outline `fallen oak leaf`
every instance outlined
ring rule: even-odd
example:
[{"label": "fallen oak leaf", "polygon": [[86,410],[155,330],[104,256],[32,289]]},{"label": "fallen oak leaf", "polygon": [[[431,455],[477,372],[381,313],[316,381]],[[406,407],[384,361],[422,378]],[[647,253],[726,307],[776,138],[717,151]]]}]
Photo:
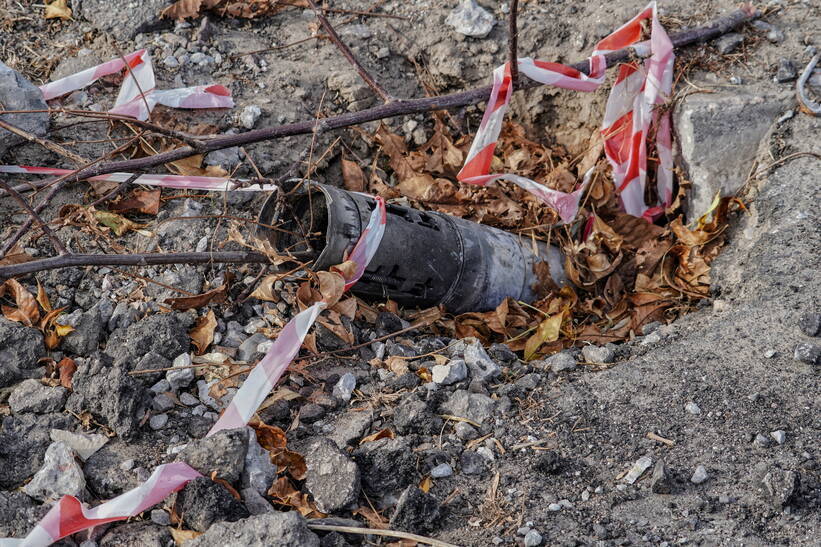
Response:
[{"label": "fallen oak leaf", "polygon": [[213,310],[209,310],[206,314],[198,319],[195,325],[189,333],[193,343],[197,349],[197,355],[202,355],[208,347],[213,341],[214,337],[214,333],[217,325],[217,321]]},{"label": "fallen oak leaf", "polygon": [[17,307],[3,305],[2,310],[3,316],[10,320],[22,323],[28,326],[33,326],[40,320],[40,313],[38,304],[34,296],[15,279],[9,279],[0,286],[0,297],[4,296],[5,292],[9,291],[14,299]]}]

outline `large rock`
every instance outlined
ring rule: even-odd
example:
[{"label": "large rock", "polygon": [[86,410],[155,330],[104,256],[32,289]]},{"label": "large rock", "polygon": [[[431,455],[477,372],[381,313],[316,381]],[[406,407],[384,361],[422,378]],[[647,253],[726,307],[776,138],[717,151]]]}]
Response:
[{"label": "large rock", "polygon": [[210,475],[212,471],[216,471],[218,477],[233,483],[237,482],[242,474],[248,449],[249,436],[246,428],[235,429],[221,431],[211,436],[191,442],[179,455],[178,459],[185,462],[204,475]]},{"label": "large rock", "polygon": [[680,160],[692,184],[686,203],[688,220],[696,219],[707,211],[716,193],[720,191],[723,196],[733,195],[740,190],[746,181],[762,140],[768,132],[776,119],[788,108],[792,97],[758,96],[741,93],[735,88],[731,92],[718,94],[693,94],[688,96],[675,111],[675,122],[680,150]]},{"label": "large rock", "polygon": [[414,432],[424,434],[434,434],[440,432],[442,425],[442,419],[434,414],[430,411],[426,402],[420,399],[418,395],[412,393],[405,398],[395,409],[393,419],[394,425],[397,432],[404,435]]},{"label": "large rock", "polygon": [[61,322],[74,327],[74,331],[70,333],[62,340],[61,349],[70,354],[84,356],[97,351],[99,343],[103,333],[103,321],[98,307],[94,307],[85,312],[76,311],[63,318]]},{"label": "large rock", "polygon": [[43,502],[56,499],[64,495],[81,496],[85,489],[86,484],[83,472],[75,459],[75,455],[69,446],[62,442],[53,442],[46,451],[43,466],[23,489],[26,494]]},{"label": "large rock", "polygon": [[177,316],[169,314],[162,315],[152,315],[126,328],[118,328],[111,335],[106,345],[105,352],[113,358],[115,364],[124,364],[131,371],[142,357],[150,352],[154,352],[169,360],[173,360],[182,353],[187,352],[190,344],[189,336],[186,327]]},{"label": "large rock", "polygon": [[400,497],[390,521],[391,528],[416,533],[429,533],[438,527],[441,513],[439,503],[434,495],[424,492],[413,484],[405,490]]},{"label": "large rock", "polygon": [[60,386],[52,387],[44,385],[40,381],[33,379],[28,379],[20,383],[14,390],[9,398],[9,404],[11,409],[15,414],[28,412],[37,413],[48,413],[62,410],[68,396],[68,390]]},{"label": "large rock", "polygon": [[[46,355],[43,337],[39,330],[0,317],[0,387],[5,387],[14,384],[24,376],[25,372],[36,367],[39,359]],[[0,154],[1,154],[3,138],[0,133]]]},{"label": "large rock", "polygon": [[489,421],[493,414],[495,406],[495,401],[486,395],[475,393],[471,393],[466,390],[458,390],[452,394],[440,407],[441,413],[468,419],[480,424],[484,422]]},{"label": "large rock", "polygon": [[65,414],[36,415],[32,414],[25,414],[11,416],[4,418],[0,430],[0,488],[7,489],[16,487],[26,479],[30,477],[42,466],[46,450],[51,442],[49,433],[52,428],[65,429],[71,427],[74,421],[71,417]]},{"label": "large rock", "polygon": [[270,453],[261,447],[257,439],[256,434],[252,428],[247,428],[248,436],[247,448],[244,467],[241,476],[243,488],[251,489],[261,495],[265,495],[268,489],[276,476],[276,466],[270,461]]},{"label": "large rock", "polygon": [[[0,61],[0,102],[4,110],[46,110],[47,105],[39,89],[20,74]],[[44,136],[48,131],[50,119],[47,112],[40,113],[8,114],[0,116],[1,120],[37,136]],[[0,157],[4,154],[7,148],[23,141],[25,139],[0,128]]]},{"label": "large rock", "polygon": [[140,421],[149,402],[146,391],[140,382],[129,376],[125,365],[115,366],[107,355],[98,353],[80,364],[73,378],[73,394],[69,397],[66,408],[78,414],[84,411],[88,411],[100,418],[121,437],[129,438],[135,434],[139,427]]},{"label": "large rock", "polygon": [[37,504],[30,498],[21,492],[12,492],[0,491],[0,526],[0,537],[24,537],[49,508],[45,506]]},{"label": "large rock", "polygon": [[147,522],[134,522],[116,526],[109,531],[104,535],[99,543],[99,547],[165,547],[173,543],[173,538],[168,528]]},{"label": "large rock", "polygon": [[205,477],[200,477],[188,483],[178,495],[176,507],[187,525],[194,530],[204,532],[215,522],[224,521],[233,522],[249,516],[248,511],[242,503],[234,498],[225,487]]},{"label": "large rock", "polygon": [[307,468],[306,487],[313,497],[318,509],[325,513],[332,513],[344,508],[357,500],[360,489],[360,473],[356,464],[346,455],[341,452],[332,440],[325,438],[319,438],[314,440],[309,444],[305,453]]},{"label": "large rock", "polygon": [[308,529],[304,518],[295,511],[285,512],[273,512],[255,516],[231,523],[220,522],[212,526],[207,532],[191,541],[186,543],[186,547],[319,547],[320,541],[318,537]]},{"label": "large rock", "polygon": [[417,477],[416,466],[416,459],[409,443],[404,437],[398,437],[394,439],[382,439],[364,444],[353,452],[353,457],[361,472],[362,482],[367,490],[374,493],[384,494],[401,490],[411,484],[416,482]]}]

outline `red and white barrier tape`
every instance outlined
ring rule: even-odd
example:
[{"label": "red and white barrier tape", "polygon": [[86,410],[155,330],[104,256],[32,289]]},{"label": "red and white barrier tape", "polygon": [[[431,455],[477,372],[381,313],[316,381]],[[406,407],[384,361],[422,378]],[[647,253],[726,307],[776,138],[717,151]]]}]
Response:
[{"label": "red and white barrier tape", "polygon": [[157,90],[151,57],[144,48],[118,59],[114,59],[91,68],[44,85],[40,87],[45,99],[49,100],[83,88],[106,76],[122,72],[124,77],[115,105],[109,112],[130,116],[145,121],[156,104],[177,108],[195,109],[204,108],[230,108],[234,106],[230,91],[226,87],[219,85],[197,86],[167,90]]},{"label": "red and white barrier tape", "polygon": [[[100,524],[126,519],[135,516],[163,500],[170,494],[183,488],[189,481],[202,475],[182,461],[158,466],[148,480],[138,487],[96,507],[88,509],[75,497],[66,495],[62,497],[24,539],[0,539],[0,547],[44,547],[64,537]],[[253,369],[220,418],[206,436],[210,436],[222,430],[243,427],[248,422],[297,354],[306,335],[326,304],[320,301],[298,314],[290,320],[265,356]],[[355,262],[355,272],[346,281],[345,289],[350,288],[359,279],[378,248],[385,230],[387,215],[384,200],[378,196],[368,224],[347,259]]]},{"label": "red and white barrier tape", "polygon": [[[250,181],[243,179],[231,179],[223,177],[191,176],[175,175],[143,174],[133,181],[134,184],[180,189],[214,191],[275,191],[278,187],[272,184],[249,184]],[[0,165],[0,173],[11,173],[49,175],[60,175],[71,174],[73,170],[67,169],[25,166],[18,166]],[[129,173],[112,173],[88,178],[93,181],[107,181],[121,183],[133,176]]]},{"label": "red and white barrier tape", "polygon": [[[644,202],[644,190],[646,182],[646,139],[651,121],[657,117],[657,146],[660,162],[658,173],[659,195],[664,206],[672,202],[672,162],[669,114],[658,115],[651,110],[655,105],[663,103],[671,93],[673,60],[672,44],[658,20],[655,2],[651,2],[642,12],[597,44],[590,59],[589,76],[565,65],[524,58],[518,59],[519,72],[540,83],[580,91],[593,91],[603,83],[606,66],[605,54],[632,45],[638,54],[651,54],[642,72],[635,63],[623,65],[608,101],[602,130],[607,158],[613,166],[615,183],[627,213],[637,216],[647,215],[648,209]],[[485,186],[498,179],[508,180],[529,192],[557,211],[562,223],[570,223],[577,214],[579,201],[590,177],[586,178],[578,189],[570,193],[556,191],[527,178],[512,174],[490,174],[490,168],[494,152],[511,96],[510,62],[495,69],[493,76],[493,87],[486,111],[458,179],[463,182]],[[649,46],[645,43],[637,44],[642,35],[641,20],[652,19],[652,28]]]}]

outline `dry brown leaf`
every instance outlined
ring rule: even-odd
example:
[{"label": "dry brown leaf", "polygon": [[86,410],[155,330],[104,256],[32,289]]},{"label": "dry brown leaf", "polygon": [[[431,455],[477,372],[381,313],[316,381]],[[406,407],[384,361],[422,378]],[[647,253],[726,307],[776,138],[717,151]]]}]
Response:
[{"label": "dry brown leaf", "polygon": [[314,503],[310,501],[308,495],[302,493],[296,489],[287,477],[281,477],[276,480],[268,491],[268,495],[272,497],[276,502],[294,508],[306,518],[321,518],[325,516],[323,513],[319,512]]},{"label": "dry brown leaf", "polygon": [[254,429],[257,436],[257,440],[261,447],[270,452],[286,448],[287,443],[286,433],[280,428],[276,426],[270,426],[258,420],[254,420],[248,424]]},{"label": "dry brown leaf", "polygon": [[307,473],[307,466],[303,456],[296,452],[285,449],[279,449],[271,452],[270,456],[271,462],[277,466],[277,472],[280,473],[288,472],[295,480],[304,480]]},{"label": "dry brown leaf", "polygon": [[250,296],[256,299],[273,302],[277,302],[280,300],[280,296],[275,290],[274,286],[277,280],[281,277],[277,275],[268,275],[261,280]]},{"label": "dry brown leaf", "polygon": [[343,158],[341,161],[342,167],[343,185],[346,190],[357,192],[365,192],[365,179],[364,174],[360,166],[355,162]]},{"label": "dry brown leaf", "polygon": [[192,530],[182,529],[173,526],[169,526],[168,529],[171,534],[174,541],[176,545],[181,546],[186,542],[196,538],[204,533]]},{"label": "dry brown leaf", "polygon": [[329,307],[334,306],[340,299],[344,291],[345,285],[345,281],[340,273],[329,271],[321,271],[316,274],[319,281],[319,290],[322,298]]},{"label": "dry brown leaf", "polygon": [[381,439],[385,438],[394,439],[396,435],[390,428],[385,428],[377,432],[367,436],[362,439],[359,444],[361,445],[368,442],[372,442]]},{"label": "dry brown leaf", "polygon": [[0,286],[0,297],[4,296],[7,291],[15,301],[16,307],[2,305],[2,312],[5,317],[10,320],[22,323],[28,326],[32,326],[36,325],[40,318],[40,313],[37,301],[33,295],[15,279],[9,279]]},{"label": "dry brown leaf", "polygon": [[202,307],[212,303],[221,303],[225,302],[228,296],[228,291],[233,278],[232,273],[226,273],[223,284],[202,294],[191,296],[179,297],[166,299],[165,303],[170,305],[173,309],[183,311]]},{"label": "dry brown leaf", "polygon": [[77,369],[77,365],[72,358],[64,357],[60,362],[55,365],[59,373],[60,386],[73,391],[72,378]]},{"label": "dry brown leaf", "polygon": [[45,9],[44,18],[47,19],[57,18],[65,20],[70,20],[72,17],[72,11],[67,4],[67,0],[52,0],[51,2],[46,4]]},{"label": "dry brown leaf", "polygon": [[353,297],[343,300],[341,300],[331,309],[336,312],[345,317],[352,320],[355,318],[357,311],[357,299]]},{"label": "dry brown leaf", "polygon": [[106,211],[94,210],[93,215],[94,219],[112,230],[117,236],[121,236],[130,231],[136,231],[144,227],[144,225],[134,222],[118,214]]},{"label": "dry brown leaf", "polygon": [[161,189],[156,189],[152,190],[136,190],[132,191],[131,196],[115,203],[110,203],[109,208],[114,212],[120,213],[137,212],[155,216],[158,214],[161,200]]},{"label": "dry brown leaf", "polygon": [[204,354],[209,345],[213,342],[214,334],[217,324],[216,317],[213,310],[209,310],[206,314],[198,319],[194,327],[189,332],[192,342],[197,348],[196,354],[200,355]]},{"label": "dry brown leaf", "polygon": [[19,243],[14,245],[10,251],[2,258],[0,258],[0,266],[19,264],[35,260],[35,258],[23,250]]},{"label": "dry brown leaf", "polygon": [[431,477],[430,476],[426,476],[419,482],[419,487],[423,492],[428,493],[432,487],[433,485],[433,481]]},{"label": "dry brown leaf", "polygon": [[39,304],[43,310],[47,313],[53,311],[48,297],[46,293],[39,280],[37,280],[37,295],[36,299]]},{"label": "dry brown leaf", "polygon": [[390,356],[385,360],[385,364],[388,369],[393,372],[397,376],[401,376],[409,371],[407,360],[402,358],[399,356]]},{"label": "dry brown leaf", "polygon": [[332,310],[328,310],[326,313],[318,318],[317,322],[347,344],[352,345],[355,341],[354,334],[343,324],[340,314]]},{"label": "dry brown leaf", "polygon": [[383,529],[389,529],[389,522],[377,512],[369,507],[363,506],[356,509],[352,512],[354,515],[358,515],[364,518],[368,523],[370,528]]}]

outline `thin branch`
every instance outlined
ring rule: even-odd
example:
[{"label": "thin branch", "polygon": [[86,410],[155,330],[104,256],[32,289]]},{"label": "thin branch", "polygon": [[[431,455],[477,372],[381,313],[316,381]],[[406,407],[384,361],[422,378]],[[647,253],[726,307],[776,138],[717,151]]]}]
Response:
[{"label": "thin branch", "polygon": [[[0,266],[0,280],[46,270],[80,266],[142,266],[176,264],[227,263],[270,263],[270,259],[266,254],[248,251],[237,252],[205,252],[171,253],[119,254],[71,254],[4,266]],[[305,252],[295,252],[288,255],[296,260],[311,259],[313,254]]]},{"label": "thin branch", "polygon": [[310,7],[314,10],[315,14],[321,25],[332,41],[348,61],[356,70],[365,83],[378,95],[379,95],[387,105],[396,101],[367,71],[355,57],[350,49],[340,38],[330,23],[314,0],[308,0]]},{"label": "thin branch", "polygon": [[511,92],[515,91],[518,75],[518,35],[517,20],[518,0],[512,0],[510,5],[509,28],[509,56],[511,83]]},{"label": "thin branch", "polygon": [[412,540],[419,543],[436,547],[458,547],[449,543],[419,535],[400,531],[382,529],[322,524],[314,524],[309,521],[307,525],[310,529],[324,531],[334,531],[351,534],[370,535],[374,535],[397,538]]},{"label": "thin branch", "polygon": [[50,228],[47,223],[43,221],[39,214],[34,211],[26,200],[17,192],[12,188],[0,177],[0,188],[2,188],[20,205],[41,228],[51,242],[56,251],[61,255],[68,255],[69,253],[63,244]]},{"label": "thin branch", "polygon": [[0,119],[0,127],[10,132],[14,133],[31,142],[39,144],[45,148],[74,162],[78,165],[85,165],[90,161],[71,151],[66,149],[58,144],[43,138],[37,136],[4,121]]}]

